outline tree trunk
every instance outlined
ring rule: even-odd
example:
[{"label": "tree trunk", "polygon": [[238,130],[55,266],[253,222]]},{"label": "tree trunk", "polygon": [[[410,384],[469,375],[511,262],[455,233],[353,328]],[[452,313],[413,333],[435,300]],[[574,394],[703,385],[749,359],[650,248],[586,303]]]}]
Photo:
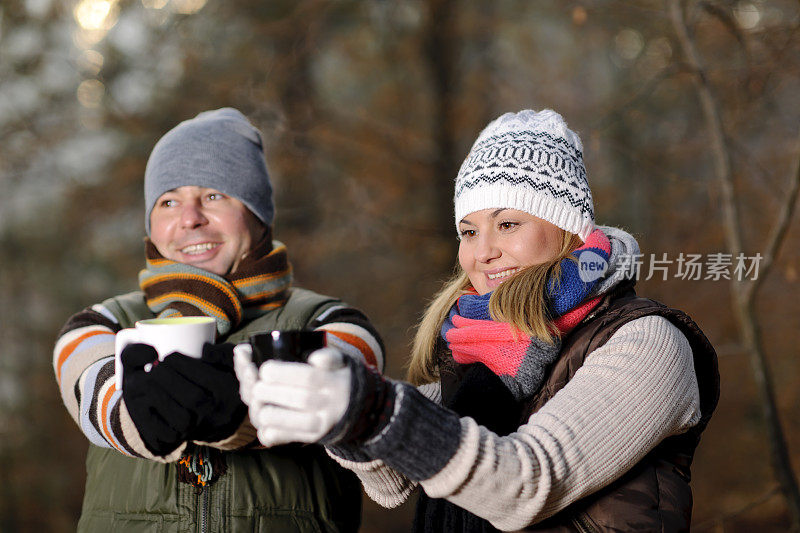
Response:
[{"label": "tree trunk", "polygon": [[[775,399],[773,383],[764,352],[759,329],[754,310],[755,292],[756,282],[732,280],[731,290],[732,306],[736,314],[736,319],[741,343],[749,355],[767,428],[771,464],[787,504],[794,531],[800,530],[800,490],[791,463]],[[676,34],[692,72],[694,81],[710,138],[715,171],[720,185],[723,214],[723,226],[727,246],[734,258],[743,252],[740,223],[736,202],[730,152],[723,127],[718,103],[712,91],[694,42],[690,36],[680,4],[680,0],[669,0],[669,7]],[[797,188],[795,182],[785,205],[771,234],[782,240],[796,200]],[[773,238],[769,245],[770,259],[781,243]]]},{"label": "tree trunk", "polygon": [[[427,5],[427,22],[423,38],[426,60],[432,83],[433,103],[433,114],[432,121],[434,144],[434,197],[431,204],[436,206],[434,220],[435,231],[448,238],[442,240],[452,248],[452,254],[442,254],[453,258],[456,254],[452,210],[443,207],[452,205],[453,185],[459,166],[455,151],[454,119],[455,107],[454,86],[456,81],[455,66],[457,61],[456,52],[459,48],[456,41],[455,21],[458,11],[455,0],[428,0]],[[450,268],[450,264],[442,265],[445,271]]]}]

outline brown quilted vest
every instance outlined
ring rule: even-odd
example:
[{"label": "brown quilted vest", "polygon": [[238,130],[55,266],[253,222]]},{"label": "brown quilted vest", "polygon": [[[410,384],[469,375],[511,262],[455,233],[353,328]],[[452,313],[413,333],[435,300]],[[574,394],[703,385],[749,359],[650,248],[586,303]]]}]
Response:
[{"label": "brown quilted vest", "polygon": [[685,433],[665,439],[629,471],[613,483],[573,504],[547,520],[531,526],[525,530],[555,532],[578,531],[629,531],[666,532],[689,531],[693,498],[690,487],[690,468],[695,448],[716,406],[719,396],[719,378],[716,353],[708,340],[693,320],[686,314],[649,299],[637,297],[633,289],[634,282],[624,282],[605,298],[591,316],[563,338],[561,355],[551,369],[540,392],[528,402],[523,421],[539,409],[565,385],[582,365],[587,355],[601,346],[625,323],[649,315],[664,316],[686,336],[692,349],[700,396],[701,421]]}]

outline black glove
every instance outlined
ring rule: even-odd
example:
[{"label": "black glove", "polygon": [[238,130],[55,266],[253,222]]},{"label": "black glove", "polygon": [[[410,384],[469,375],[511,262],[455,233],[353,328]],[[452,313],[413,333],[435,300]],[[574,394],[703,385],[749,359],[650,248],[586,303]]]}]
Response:
[{"label": "black glove", "polygon": [[229,437],[238,428],[245,416],[246,408],[239,396],[239,385],[232,366],[233,344],[205,345],[201,360],[176,353],[168,355],[162,362],[155,364],[150,372],[144,372],[144,366],[157,360],[155,350],[148,345],[132,344],[125,348],[121,355],[124,370],[123,385],[123,396],[134,423],[148,449],[156,455],[163,456],[171,452],[185,440],[213,442]]},{"label": "black glove", "polygon": [[[150,344],[129,344],[121,354],[123,369],[123,384],[122,395],[131,418],[148,450],[156,456],[166,456],[186,440],[189,429],[193,422],[192,413],[171,395],[169,391],[168,369],[161,369],[156,351]],[[146,372],[144,367],[149,364],[153,365],[151,372]]]},{"label": "black glove", "polygon": [[[173,357],[170,363],[178,373],[201,388],[203,393],[197,404],[196,413],[196,423],[189,435],[191,441],[214,442],[230,437],[242,423],[247,412],[247,407],[240,398],[239,385],[233,366],[233,352],[234,344],[228,343],[214,345],[206,342],[200,360],[187,357]],[[169,356],[163,360],[165,364],[170,360]]]}]

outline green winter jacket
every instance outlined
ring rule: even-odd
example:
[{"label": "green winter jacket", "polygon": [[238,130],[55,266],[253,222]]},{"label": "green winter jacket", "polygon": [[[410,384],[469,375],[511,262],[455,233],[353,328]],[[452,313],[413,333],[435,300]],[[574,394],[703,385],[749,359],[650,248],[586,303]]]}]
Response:
[{"label": "green winter jacket", "polygon": [[[360,524],[361,508],[360,484],[352,473],[343,469],[330,459],[322,447],[315,445],[289,445],[266,449],[225,452],[228,472],[198,494],[196,487],[178,482],[175,462],[167,464],[126,456],[112,449],[90,445],[87,460],[87,477],[84,501],[78,531],[85,532],[281,532],[356,532]],[[242,342],[254,333],[280,329],[301,329],[328,307],[338,304],[338,300],[294,287],[285,306],[269,312],[237,329],[220,342]],[[103,304],[117,316],[122,327],[132,327],[136,321],[154,316],[145,304],[142,293],[135,292],[108,300]]]}]

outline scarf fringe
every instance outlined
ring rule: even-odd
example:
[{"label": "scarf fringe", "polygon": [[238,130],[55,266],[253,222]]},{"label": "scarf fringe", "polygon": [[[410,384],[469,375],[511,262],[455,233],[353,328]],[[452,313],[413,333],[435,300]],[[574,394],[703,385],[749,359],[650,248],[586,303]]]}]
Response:
[{"label": "scarf fringe", "polygon": [[179,482],[185,483],[195,487],[197,493],[202,492],[203,488],[214,483],[227,472],[227,463],[223,453],[218,450],[204,446],[194,446],[191,452],[181,458],[177,464]]}]

